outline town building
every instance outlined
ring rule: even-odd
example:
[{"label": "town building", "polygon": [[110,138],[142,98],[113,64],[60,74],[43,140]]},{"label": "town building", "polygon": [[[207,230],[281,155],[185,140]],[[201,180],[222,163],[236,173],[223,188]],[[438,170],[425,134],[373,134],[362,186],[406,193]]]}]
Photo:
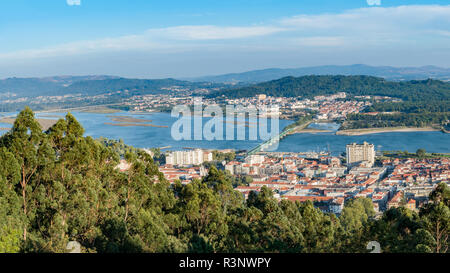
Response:
[{"label": "town building", "polygon": [[416,210],[416,201],[414,199],[410,199],[406,204],[405,206],[409,209],[412,210]]},{"label": "town building", "polygon": [[400,192],[397,192],[387,204],[387,209],[399,207],[401,206],[403,197],[403,192],[399,191]]},{"label": "town building", "polygon": [[212,152],[199,149],[194,149],[196,150],[181,151],[177,151],[169,152],[166,156],[166,164],[171,165],[182,166],[186,166],[199,165],[205,162],[214,160],[213,159],[213,157]]},{"label": "town building", "polygon": [[364,144],[358,144],[354,143],[346,145],[346,152],[347,166],[351,166],[364,163],[369,166],[373,166],[373,165],[375,161],[375,152],[374,145],[366,142],[362,143]]}]

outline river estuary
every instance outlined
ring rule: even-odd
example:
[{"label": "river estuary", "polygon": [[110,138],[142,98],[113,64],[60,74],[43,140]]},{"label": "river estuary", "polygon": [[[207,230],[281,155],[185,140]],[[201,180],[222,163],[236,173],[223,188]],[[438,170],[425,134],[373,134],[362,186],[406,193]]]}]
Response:
[{"label": "river estuary", "polygon": [[[171,136],[171,126],[178,119],[167,113],[156,113],[140,114],[128,112],[110,114],[88,113],[82,112],[72,112],[85,129],[85,135],[95,138],[104,137],[114,139],[122,139],[126,144],[141,148],[162,147],[170,147],[169,150],[176,150],[187,148],[225,149],[248,150],[258,145],[262,140],[243,141],[231,140],[208,141],[204,140],[186,140],[176,141]],[[286,137],[279,144],[277,151],[282,152],[310,152],[329,151],[335,155],[342,153],[345,149],[346,144],[354,142],[362,143],[364,141],[375,144],[376,150],[398,150],[414,152],[421,147],[430,152],[450,153],[450,134],[439,132],[399,132],[381,133],[357,136],[334,135],[339,125],[327,123],[328,124],[311,124],[309,128],[326,130],[329,132],[295,134]],[[122,123],[112,121],[113,116],[120,117],[128,117],[136,119],[143,119],[142,123],[136,122],[132,124],[127,122],[127,126],[116,126]],[[43,119],[54,119],[58,117],[64,117],[65,113],[38,113],[35,117]],[[288,120],[280,120],[279,130],[293,122]],[[250,128],[258,125],[247,121],[246,126],[247,135]],[[11,124],[0,123],[0,128],[10,128]],[[210,118],[203,118],[204,125]],[[7,131],[1,130],[0,135]],[[270,130],[270,121],[267,126]],[[224,124],[224,136],[225,134],[225,122]],[[152,124],[143,126],[141,124]]]}]

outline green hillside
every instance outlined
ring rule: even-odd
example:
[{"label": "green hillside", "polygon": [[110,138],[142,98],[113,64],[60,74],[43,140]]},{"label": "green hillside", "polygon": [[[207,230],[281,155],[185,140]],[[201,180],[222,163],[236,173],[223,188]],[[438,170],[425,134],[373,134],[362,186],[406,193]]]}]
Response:
[{"label": "green hillside", "polygon": [[410,101],[431,100],[450,100],[450,83],[437,80],[427,80],[400,82],[394,82],[383,80],[385,79],[369,76],[339,76],[317,76],[287,77],[246,87],[224,90],[210,94],[210,97],[216,97],[225,96],[229,98],[235,98],[252,97],[258,94],[265,94],[270,96],[283,97],[295,97],[299,96],[309,98],[320,95],[326,95],[335,94],[339,92],[345,92],[351,95],[369,95],[390,96]]}]

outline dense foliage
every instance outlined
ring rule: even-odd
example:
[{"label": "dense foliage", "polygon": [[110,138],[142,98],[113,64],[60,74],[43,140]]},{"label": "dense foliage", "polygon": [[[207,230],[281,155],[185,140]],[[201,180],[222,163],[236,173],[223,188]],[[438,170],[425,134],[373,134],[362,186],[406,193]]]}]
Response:
[{"label": "dense foliage", "polygon": [[211,166],[208,176],[187,185],[179,183],[171,185],[165,180],[149,154],[139,151],[125,153],[125,159],[132,165],[128,171],[122,172],[116,169],[120,156],[110,148],[89,137],[83,137],[84,130],[70,113],[46,132],[42,131],[31,110],[27,108],[19,114],[11,131],[0,138],[0,226],[0,252],[64,252],[68,241],[74,240],[80,242],[85,252],[316,252],[366,252],[367,241],[378,240],[385,252],[448,252],[450,190],[443,183],[430,195],[431,202],[418,213],[402,208],[388,210],[380,220],[375,220],[371,199],[357,199],[347,203],[340,216],[323,213],[310,202],[302,203],[276,200],[269,189],[264,187],[259,194],[251,193],[247,201],[232,187],[231,177]]},{"label": "dense foliage", "polygon": [[101,138],[97,139],[100,143],[109,148],[110,148],[120,156],[122,157],[126,155],[128,153],[137,153],[138,149],[132,146],[126,145],[123,140],[123,139],[116,140],[108,139],[103,137],[99,137]]},{"label": "dense foliage", "polygon": [[289,125],[284,128],[284,131],[288,130],[293,129],[299,126],[304,126],[306,125],[313,120],[313,115],[307,115],[305,116],[301,116],[293,123]]},{"label": "dense foliage", "polygon": [[415,113],[440,112],[450,112],[450,100],[435,100],[432,98],[425,98],[420,101],[408,101],[400,103],[396,102],[378,102],[367,108],[365,112],[392,112]]},{"label": "dense foliage", "polygon": [[259,94],[264,94],[276,97],[303,97],[310,98],[315,96],[335,94],[339,92],[345,92],[351,95],[358,96],[371,95],[395,97],[407,101],[413,101],[430,100],[431,98],[436,101],[444,100],[446,101],[450,100],[450,83],[444,82],[437,80],[430,80],[399,82],[391,82],[380,78],[368,76],[305,76],[297,78],[291,77],[287,77],[267,82],[240,88],[219,91],[211,94],[212,97],[219,97],[223,95],[230,98],[235,98],[252,97]]},{"label": "dense foliage", "polygon": [[233,161],[236,157],[236,155],[234,151],[232,152],[220,152],[216,150],[215,149],[212,153],[213,157],[213,160],[218,161],[228,161],[226,162]]},{"label": "dense foliage", "polygon": [[382,114],[375,115],[355,114],[351,114],[347,116],[347,120],[340,129],[342,129],[376,128],[391,127],[407,126],[405,127],[419,127],[434,126],[439,129],[441,125],[447,122],[450,118],[450,112],[444,112],[440,113],[404,113]]}]

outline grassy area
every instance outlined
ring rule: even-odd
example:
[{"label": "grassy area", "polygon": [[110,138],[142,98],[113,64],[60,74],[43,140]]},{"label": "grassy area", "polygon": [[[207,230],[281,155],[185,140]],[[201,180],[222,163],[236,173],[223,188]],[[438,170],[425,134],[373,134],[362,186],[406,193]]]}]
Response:
[{"label": "grassy area", "polygon": [[117,126],[122,127],[149,127],[164,128],[168,128],[168,126],[162,126],[150,124],[138,123],[114,123],[106,122],[105,125]]},{"label": "grassy area", "polygon": [[296,122],[291,124],[287,126],[283,129],[284,131],[288,130],[292,130],[292,133],[298,131],[305,129],[307,126],[313,122],[313,118],[312,115],[306,115],[308,116],[303,116],[299,118]]},{"label": "grassy area", "polygon": [[398,132],[408,132],[429,131],[439,131],[441,130],[433,127],[404,127],[398,126],[400,127],[394,127],[372,128],[350,129],[343,130],[339,130],[339,131],[335,133],[338,135],[347,135],[351,136],[358,135],[363,135],[379,133]]},{"label": "grassy area", "polygon": [[[380,159],[404,158],[427,159],[442,158],[444,157],[447,158],[450,158],[450,153],[426,153],[423,149],[419,149],[416,153],[411,153],[407,151],[382,151],[383,155]],[[422,150],[422,152],[419,151]]]},{"label": "grassy area", "polygon": [[111,108],[103,106],[98,106],[94,107],[90,107],[83,110],[81,110],[81,112],[90,113],[107,114],[109,114],[121,112],[121,110]]},{"label": "grassy area", "polygon": [[146,119],[142,119],[126,116],[108,116],[112,121],[117,122],[134,123],[150,123],[153,121],[151,120]]}]

